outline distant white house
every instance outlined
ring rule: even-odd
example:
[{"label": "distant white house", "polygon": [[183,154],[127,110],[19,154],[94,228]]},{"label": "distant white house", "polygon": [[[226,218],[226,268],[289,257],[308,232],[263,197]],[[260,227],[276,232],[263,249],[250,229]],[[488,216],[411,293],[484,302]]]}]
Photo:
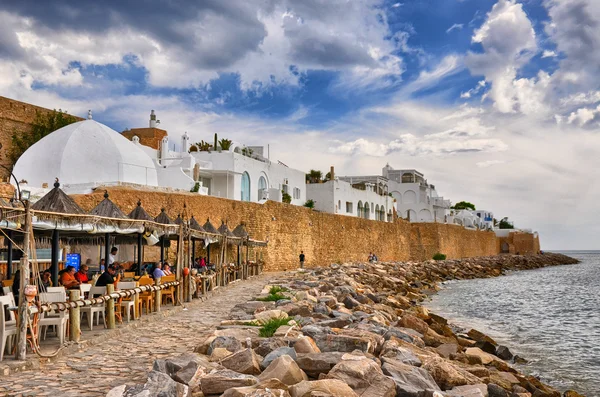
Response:
[{"label": "distant white house", "polygon": [[307,199],[315,201],[315,209],[320,211],[342,215],[388,222],[392,221],[395,208],[394,199],[385,192],[378,188],[376,184],[368,182],[360,182],[353,184],[340,178],[335,177],[332,166],[332,173],[333,179],[323,183],[310,183],[306,185],[307,193]]}]

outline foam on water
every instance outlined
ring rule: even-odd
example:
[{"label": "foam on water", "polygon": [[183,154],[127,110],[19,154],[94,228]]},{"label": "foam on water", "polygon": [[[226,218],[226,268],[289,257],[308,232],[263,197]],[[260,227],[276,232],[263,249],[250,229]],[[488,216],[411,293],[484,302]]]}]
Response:
[{"label": "foam on water", "polygon": [[510,273],[506,276],[488,279],[468,280],[446,283],[443,289],[425,305],[432,311],[446,317],[456,324],[468,328],[475,328],[490,335],[500,343],[508,346],[512,352],[529,360],[529,364],[518,367],[525,373],[535,375],[560,390],[573,389],[589,397],[600,396],[600,251],[563,252],[581,260],[581,264]]}]

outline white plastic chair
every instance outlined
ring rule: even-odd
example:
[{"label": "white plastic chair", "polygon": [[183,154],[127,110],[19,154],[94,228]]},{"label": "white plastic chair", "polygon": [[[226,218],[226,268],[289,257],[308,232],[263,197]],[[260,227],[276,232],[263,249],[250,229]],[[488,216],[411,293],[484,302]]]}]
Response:
[{"label": "white plastic chair", "polygon": [[[5,316],[5,311],[4,306],[14,306],[9,296],[0,296],[0,361],[4,360],[3,359],[4,353],[6,346],[10,350],[13,344],[13,339],[16,343],[17,330],[16,326],[16,322],[9,324]],[[11,311],[10,318],[14,317],[14,315]]]},{"label": "white plastic chair", "polygon": [[[130,322],[130,314],[135,320],[135,302],[133,296],[128,300],[121,300],[120,304],[121,308],[124,308],[126,315],[127,322]],[[125,290],[132,289],[136,288],[136,282],[119,282],[116,287],[120,290]]]},{"label": "white plastic chair", "polygon": [[3,288],[3,292],[5,296],[12,292],[12,291],[11,287],[1,287]]},{"label": "white plastic chair", "polygon": [[[93,330],[93,326],[94,322],[99,325],[100,315],[102,316],[104,326],[106,327],[105,312],[105,308],[104,304],[97,304],[99,305],[86,306],[80,307],[80,318],[83,319],[83,315],[85,314],[87,318],[90,331]],[[89,298],[93,298],[95,294],[96,295],[106,295],[106,287],[102,287],[90,286],[89,294]]]},{"label": "white plastic chair", "polygon": [[62,286],[58,286],[56,287],[47,287],[47,293],[64,293],[66,297],[66,291],[64,287]]},{"label": "white plastic chair", "polygon": [[80,285],[80,296],[83,300],[90,291],[92,287],[92,285],[90,284],[85,284],[85,283]]},{"label": "white plastic chair", "polygon": [[[44,312],[41,317],[38,323],[40,328],[38,338],[41,337],[42,331],[44,335],[43,338],[45,340],[48,327],[53,326],[59,339],[60,345],[63,345],[66,335],[66,330],[68,318],[66,309],[63,311]],[[62,302],[66,302],[66,294],[63,288],[63,292],[52,292],[40,293],[40,301],[49,303]]]}]

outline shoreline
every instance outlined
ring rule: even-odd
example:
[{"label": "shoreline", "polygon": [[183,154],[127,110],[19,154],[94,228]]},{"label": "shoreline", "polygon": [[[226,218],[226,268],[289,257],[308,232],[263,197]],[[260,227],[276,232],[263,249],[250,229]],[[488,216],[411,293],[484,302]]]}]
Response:
[{"label": "shoreline", "polygon": [[[550,266],[574,264],[580,262],[563,254],[546,253],[533,256],[506,255],[443,261],[376,263],[352,263],[288,272],[266,286],[261,295],[234,307],[229,317],[187,356],[156,361],[145,385],[116,387],[110,396],[130,396],[132,391],[154,391],[157,387],[180,391],[170,395],[210,396],[267,396],[309,397],[314,395],[340,397],[388,397],[399,396],[422,397],[546,397],[580,397],[574,390],[561,393],[532,376],[525,375],[512,367],[513,355],[507,347],[499,345],[490,337],[474,329],[465,334],[455,332],[446,319],[428,311],[422,304],[425,299],[439,290],[439,282],[500,276],[510,270],[530,270]],[[270,334],[263,334],[270,327]]]}]

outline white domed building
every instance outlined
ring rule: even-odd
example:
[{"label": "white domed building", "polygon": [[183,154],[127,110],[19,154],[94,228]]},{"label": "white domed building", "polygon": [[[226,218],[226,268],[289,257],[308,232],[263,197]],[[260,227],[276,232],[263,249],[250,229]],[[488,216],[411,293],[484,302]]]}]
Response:
[{"label": "white domed building", "polygon": [[132,184],[148,186],[159,186],[155,163],[143,150],[116,131],[92,119],[90,110],[87,120],[74,123],[54,131],[33,145],[20,157],[15,165],[13,172],[17,178],[26,180],[31,188],[47,188],[52,186],[57,177],[62,185],[70,193],[85,193],[95,186],[104,185]]}]

